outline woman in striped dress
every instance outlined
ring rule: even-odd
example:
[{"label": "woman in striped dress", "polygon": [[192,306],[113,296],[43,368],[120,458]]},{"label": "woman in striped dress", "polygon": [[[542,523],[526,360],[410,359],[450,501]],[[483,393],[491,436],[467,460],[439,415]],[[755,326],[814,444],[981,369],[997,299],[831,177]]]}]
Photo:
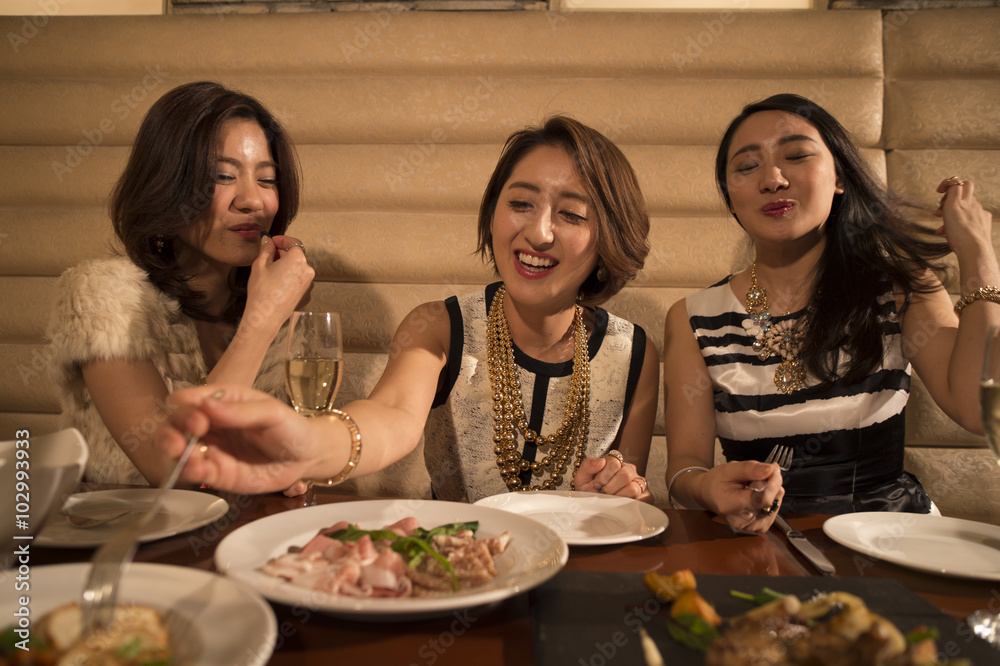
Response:
[{"label": "woman in striped dress", "polygon": [[[846,130],[815,102],[784,93],[747,106],[726,131],[716,157],[716,179],[727,206],[754,244],[752,265],[675,304],[668,313],[665,330],[665,398],[670,502],[715,511],[736,528],[759,532],[769,529],[775,510],[826,513],[887,510],[929,513],[933,506],[917,479],[903,471],[904,419],[912,363],[936,403],[961,426],[979,433],[978,379],[988,327],[1000,324],[1000,272],[990,238],[991,216],[975,199],[973,183],[954,177],[940,183],[939,236],[922,230],[909,218],[902,203],[879,185]],[[950,251],[956,252],[964,297],[956,309],[932,269]],[[792,446],[795,454],[791,470],[762,462],[776,444]],[[713,466],[716,436],[729,463]]]}]

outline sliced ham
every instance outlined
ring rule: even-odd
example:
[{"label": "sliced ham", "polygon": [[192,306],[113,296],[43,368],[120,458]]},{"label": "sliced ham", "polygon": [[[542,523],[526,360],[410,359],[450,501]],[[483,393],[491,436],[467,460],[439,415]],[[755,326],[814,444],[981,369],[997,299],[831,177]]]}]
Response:
[{"label": "sliced ham", "polygon": [[[295,585],[334,595],[357,597],[391,597],[441,595],[454,593],[452,575],[433,556],[425,555],[416,568],[407,565],[402,556],[391,548],[389,540],[373,541],[367,534],[355,541],[345,542],[331,538],[331,534],[350,527],[345,520],[322,530],[300,549],[295,548],[260,567],[263,573],[283,579]],[[454,536],[437,535],[433,541],[434,548],[452,564],[461,589],[479,586],[492,580],[496,573],[493,557],[505,549],[509,538],[508,533],[492,539],[477,541],[471,531],[465,530]],[[418,527],[417,519],[408,517],[383,528],[402,536],[411,536]]]}]

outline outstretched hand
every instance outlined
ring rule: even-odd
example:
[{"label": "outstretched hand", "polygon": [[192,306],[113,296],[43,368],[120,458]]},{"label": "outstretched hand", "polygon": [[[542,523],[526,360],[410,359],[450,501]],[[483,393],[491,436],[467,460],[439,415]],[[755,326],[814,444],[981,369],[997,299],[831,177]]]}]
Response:
[{"label": "outstretched hand", "polygon": [[308,421],[286,405],[269,395],[249,388],[236,385],[222,386],[222,395],[216,398],[220,386],[205,386],[182,390],[171,395],[171,403],[177,406],[155,434],[155,441],[172,458],[179,458],[190,435],[197,435],[200,441],[181,474],[183,480],[234,492],[259,493],[290,490],[294,492],[299,481],[310,476],[309,471],[322,453]]},{"label": "outstretched hand", "polygon": [[638,474],[636,466],[629,463],[622,463],[614,456],[608,455],[601,458],[584,458],[574,478],[574,488],[579,491],[595,492],[637,499],[649,503],[653,502],[653,495],[649,492],[646,479]]}]

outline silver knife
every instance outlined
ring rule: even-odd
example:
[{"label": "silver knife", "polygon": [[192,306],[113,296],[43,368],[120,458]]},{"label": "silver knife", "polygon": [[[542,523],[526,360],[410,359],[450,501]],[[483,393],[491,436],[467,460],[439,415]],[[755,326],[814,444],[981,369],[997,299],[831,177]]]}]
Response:
[{"label": "silver knife", "polygon": [[831,575],[835,574],[835,568],[828,558],[800,532],[794,529],[779,515],[775,517],[775,522],[785,535],[791,545],[795,547],[820,573],[827,575]]}]

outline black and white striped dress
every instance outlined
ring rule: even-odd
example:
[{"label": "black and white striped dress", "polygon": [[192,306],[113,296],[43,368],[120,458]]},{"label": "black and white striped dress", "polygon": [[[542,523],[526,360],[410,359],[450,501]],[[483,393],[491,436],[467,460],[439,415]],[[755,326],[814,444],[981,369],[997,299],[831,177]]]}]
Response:
[{"label": "black and white striped dress", "polygon": [[[786,494],[781,508],[790,512],[841,513],[856,511],[892,510],[927,513],[932,506],[919,482],[903,470],[905,424],[904,414],[910,387],[910,364],[902,354],[902,336],[889,283],[880,299],[884,354],[882,366],[858,384],[846,385],[840,382],[822,389],[814,378],[807,377],[806,387],[789,395],[778,392],[773,379],[780,355],[761,360],[751,346],[755,340],[742,326],[748,312],[733,292],[728,278],[685,299],[689,320],[708,369],[713,387],[717,432],[727,460],[763,460],[775,444],[790,445],[796,450],[792,469],[783,474]],[[772,322],[798,318],[802,311],[785,316],[772,316]]]},{"label": "black and white striped dress", "polygon": [[[425,428],[424,456],[435,499],[472,502],[487,496],[508,492],[497,466],[493,438],[494,429],[492,388],[487,362],[487,317],[489,308],[500,282],[479,291],[445,300],[451,324],[451,344],[443,389],[439,391]],[[635,392],[645,352],[645,332],[641,327],[611,314],[601,308],[596,308],[593,328],[588,341],[590,361],[590,418],[586,457],[601,457],[612,448]],[[547,363],[530,357],[515,346],[514,352],[519,371],[524,409],[531,428],[547,436],[560,426],[573,368],[572,360],[562,363]],[[548,449],[537,450],[534,443],[527,444],[517,435],[525,460],[542,460]],[[522,474],[522,483],[538,486],[541,478],[529,471]],[[570,464],[559,490],[569,490],[574,474]]]}]

